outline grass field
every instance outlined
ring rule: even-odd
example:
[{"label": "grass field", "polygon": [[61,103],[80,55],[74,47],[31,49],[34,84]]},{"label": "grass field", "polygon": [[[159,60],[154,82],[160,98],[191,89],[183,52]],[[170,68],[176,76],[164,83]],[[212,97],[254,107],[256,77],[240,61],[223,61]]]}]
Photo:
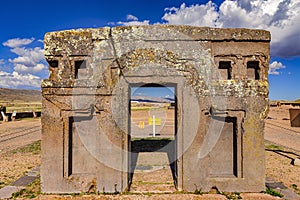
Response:
[{"label": "grass field", "polygon": [[34,111],[36,112],[41,111],[42,106],[41,101],[42,98],[40,90],[26,90],[14,89],[0,88],[0,105],[5,106],[6,108],[6,112],[8,113],[12,113],[13,111],[20,112],[30,112]]},{"label": "grass field", "polygon": [[12,113],[13,111],[20,112],[31,112],[33,111],[38,112],[42,110],[42,103],[37,101],[35,102],[26,102],[18,100],[19,101],[9,101],[11,102],[5,101],[1,101],[0,99],[0,105],[5,106],[6,108],[6,113]]}]

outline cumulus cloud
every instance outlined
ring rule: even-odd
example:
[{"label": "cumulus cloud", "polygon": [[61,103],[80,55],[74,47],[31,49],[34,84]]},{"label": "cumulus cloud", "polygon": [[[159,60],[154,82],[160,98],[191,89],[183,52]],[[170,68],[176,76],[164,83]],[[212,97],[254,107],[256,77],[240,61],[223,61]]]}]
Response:
[{"label": "cumulus cloud", "polygon": [[126,18],[128,21],[132,21],[130,20],[134,21],[138,21],[138,18],[135,16],[130,14],[126,16]]},{"label": "cumulus cloud", "polygon": [[273,62],[269,65],[269,74],[275,75],[279,75],[279,71],[277,70],[283,69],[286,67],[280,62],[275,61]]},{"label": "cumulus cloud", "polygon": [[[126,16],[126,20],[128,21],[125,22],[121,21],[117,22],[117,25],[131,26],[138,25],[149,25],[150,23],[150,21],[148,20],[139,21],[139,19],[135,16],[130,14]],[[115,25],[115,23],[110,22],[109,25]]]},{"label": "cumulus cloud", "polygon": [[0,76],[1,78],[7,76],[11,75],[7,72],[1,71],[0,72]]},{"label": "cumulus cloud", "polygon": [[23,64],[17,64],[19,63],[15,64],[14,69],[16,72],[27,73],[36,73],[41,71],[47,68],[47,66],[46,65],[41,63],[37,64],[32,67],[29,67]]},{"label": "cumulus cloud", "polygon": [[22,39],[18,38],[12,38],[14,39],[10,39],[5,42],[1,43],[5,46],[12,48],[14,48],[30,44],[31,43],[34,41],[34,38],[29,38],[31,39],[26,38]]},{"label": "cumulus cloud", "polygon": [[14,71],[15,71],[22,74],[32,73],[34,74],[42,71],[46,68],[43,48],[39,47],[30,48],[26,46],[34,41],[34,38],[29,39],[25,39],[15,38],[7,41],[2,44],[11,48],[12,49],[9,50],[17,55],[17,57],[7,60],[12,63],[13,63],[14,67]]},{"label": "cumulus cloud", "polygon": [[218,13],[216,10],[217,6],[213,3],[210,0],[207,4],[201,5],[198,4],[187,7],[185,3],[184,3],[178,8],[174,7],[170,8],[166,8],[165,11],[166,12],[162,18],[162,19],[166,21],[170,24],[183,24],[187,25],[204,26],[215,26],[215,23],[218,17]]},{"label": "cumulus cloud", "polygon": [[242,27],[246,28],[265,29],[270,31],[272,35],[271,48],[271,52],[273,56],[286,57],[300,56],[300,25],[299,27],[300,19],[300,0],[225,0],[219,7],[211,1],[205,4],[198,4],[187,6],[183,3],[178,9],[174,7],[165,9],[165,15],[161,18],[167,22],[165,23],[174,24],[180,24],[200,26],[205,26],[225,28],[231,27],[236,28]]},{"label": "cumulus cloud", "polygon": [[[40,88],[41,77],[43,73],[47,75],[47,70],[46,62],[44,58],[44,52],[42,48],[38,46],[32,48],[27,46],[33,42],[35,38],[27,39],[14,38],[6,41],[2,44],[5,46],[10,47],[10,51],[14,53],[16,57],[5,60],[0,58],[0,65],[5,63],[8,65],[4,68],[0,68],[0,84],[2,87],[17,88]],[[9,65],[13,70],[8,71]]]},{"label": "cumulus cloud", "polygon": [[40,62],[44,60],[44,56],[43,49],[42,49],[39,47],[32,48],[28,48],[22,47],[23,48],[18,47],[17,48],[11,49],[11,52],[15,53],[18,57],[8,60],[11,62],[17,64],[23,64],[29,67],[33,67],[39,63]]},{"label": "cumulus cloud", "polygon": [[0,71],[0,83],[1,87],[15,88],[19,87],[26,88],[39,88],[40,86],[41,81],[40,77],[32,75],[33,74],[27,74],[23,75],[16,72],[9,73],[4,71]]},{"label": "cumulus cloud", "polygon": [[150,23],[150,21],[149,20],[145,20],[143,21],[135,21],[123,22],[119,22],[116,24],[127,26],[142,25],[149,25]]}]

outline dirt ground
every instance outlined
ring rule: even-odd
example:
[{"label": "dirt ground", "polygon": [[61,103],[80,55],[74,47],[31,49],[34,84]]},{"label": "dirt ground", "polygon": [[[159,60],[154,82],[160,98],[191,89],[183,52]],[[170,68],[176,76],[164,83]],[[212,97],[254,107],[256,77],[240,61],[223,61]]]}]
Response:
[{"label": "dirt ground", "polygon": [[30,144],[35,141],[37,141],[41,139],[41,122],[40,118],[29,118],[21,120],[6,122],[7,123],[1,122],[0,123],[0,155],[2,154],[18,148]]},{"label": "dirt ground", "polygon": [[41,121],[39,118],[33,119],[26,119],[12,122],[0,123],[0,188],[10,184],[38,165],[40,164],[40,142],[36,142],[41,139]]},{"label": "dirt ground", "polygon": [[268,117],[265,121],[265,131],[264,131],[266,142],[266,176],[283,183],[286,186],[300,195],[300,166],[296,166],[291,164],[294,159],[300,156],[300,127],[291,127],[289,118],[289,109],[294,107],[288,106],[282,106],[280,107],[271,107]]},{"label": "dirt ground", "polygon": [[[184,194],[177,192],[174,186],[171,171],[168,165],[167,157],[164,153],[143,153],[138,156],[137,167],[133,178],[131,194],[117,195],[87,195],[82,194],[78,195],[68,195],[64,196],[54,195],[45,195],[35,194],[38,199],[131,199],[142,199],[146,198],[153,199],[225,199],[230,198],[235,199],[239,198],[248,199],[279,199],[267,194],[212,194],[199,195],[193,194]],[[266,176],[282,183],[295,192],[300,194],[300,166],[291,165],[292,160],[300,155],[299,152],[300,145],[293,145],[298,142],[298,136],[300,136],[300,128],[290,128],[289,122],[288,107],[283,106],[279,108],[273,106],[270,110],[269,117],[266,121],[265,137],[267,140],[265,144],[266,148]],[[16,150],[8,149],[3,150],[0,154],[0,188],[10,184],[30,170],[40,164],[40,154],[38,144],[33,145],[23,148],[19,147],[28,145],[28,141],[20,137]],[[16,130],[20,131],[40,124],[40,120],[32,121],[23,120],[19,122],[0,123],[0,136],[8,133],[8,130]],[[175,115],[171,112],[166,114],[171,118]],[[30,143],[40,139],[40,135],[33,140]],[[134,120],[139,115],[132,115]],[[271,124],[280,125],[278,127]],[[281,139],[277,140],[278,136]],[[154,192],[157,194],[150,194]]]},{"label": "dirt ground", "polygon": [[25,175],[25,173],[30,171],[41,163],[40,157],[40,153],[39,149],[37,150],[31,150],[29,145],[27,148],[21,148],[5,153],[0,156],[1,161],[0,164],[0,188],[5,187],[3,186],[9,185],[18,179]]},{"label": "dirt ground", "polygon": [[290,126],[290,122],[289,109],[292,108],[298,108],[296,107],[289,106],[283,105],[285,106],[277,107],[271,107],[270,110],[268,117],[265,121],[265,139],[274,143],[280,144],[282,146],[293,149],[299,152],[300,152],[300,127],[292,127]]},{"label": "dirt ground", "polygon": [[[153,133],[153,124],[149,124],[149,120],[152,120],[154,115],[156,117],[155,118],[159,120],[159,124],[155,126],[155,132],[157,137],[162,138],[174,138],[175,128],[175,109],[171,109],[161,108],[160,109],[146,110],[131,111],[131,130],[132,138],[142,138],[151,136]],[[142,122],[143,126],[139,126]]]}]

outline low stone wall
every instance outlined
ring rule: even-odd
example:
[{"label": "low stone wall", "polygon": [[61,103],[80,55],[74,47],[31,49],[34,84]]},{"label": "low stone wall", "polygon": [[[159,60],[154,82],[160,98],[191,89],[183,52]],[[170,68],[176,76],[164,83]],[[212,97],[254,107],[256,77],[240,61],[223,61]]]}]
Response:
[{"label": "low stone wall", "polygon": [[[22,112],[16,113],[16,117],[15,117],[16,119],[25,118],[41,117],[41,111],[37,111],[39,112],[35,112],[35,114],[32,112]],[[6,113],[7,117],[8,115],[9,120],[11,120],[12,113]]]}]

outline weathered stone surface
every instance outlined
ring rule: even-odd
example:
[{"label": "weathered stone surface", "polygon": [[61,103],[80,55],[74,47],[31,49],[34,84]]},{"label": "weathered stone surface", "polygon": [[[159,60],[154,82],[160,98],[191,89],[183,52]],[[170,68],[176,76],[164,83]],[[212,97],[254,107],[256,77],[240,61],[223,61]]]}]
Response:
[{"label": "weathered stone surface", "polygon": [[16,186],[7,186],[5,187],[0,189],[0,198],[3,199],[9,199],[12,195],[13,193],[18,192],[20,188]]},{"label": "weathered stone surface", "polygon": [[289,109],[290,117],[290,122],[292,127],[300,127],[300,109]]},{"label": "weathered stone surface", "polygon": [[92,29],[83,29],[46,33],[45,38],[45,56],[49,63],[50,77],[42,82],[43,102],[43,122],[41,180],[43,192],[52,193],[90,192],[96,190],[100,192],[119,192],[129,189],[130,155],[129,148],[130,129],[129,125],[130,115],[128,104],[130,100],[130,86],[134,84],[143,84],[154,83],[163,85],[172,84],[176,85],[177,113],[176,147],[177,189],[192,192],[196,189],[207,191],[216,188],[221,191],[259,192],[265,189],[264,144],[263,135],[264,119],[268,112],[268,76],[270,32],[262,30],[236,29],[220,29],[185,26],[156,25],[154,26],[138,26]]},{"label": "weathered stone surface", "polygon": [[298,166],[300,166],[300,158],[298,157],[299,158],[295,158],[293,161],[293,165]]}]

